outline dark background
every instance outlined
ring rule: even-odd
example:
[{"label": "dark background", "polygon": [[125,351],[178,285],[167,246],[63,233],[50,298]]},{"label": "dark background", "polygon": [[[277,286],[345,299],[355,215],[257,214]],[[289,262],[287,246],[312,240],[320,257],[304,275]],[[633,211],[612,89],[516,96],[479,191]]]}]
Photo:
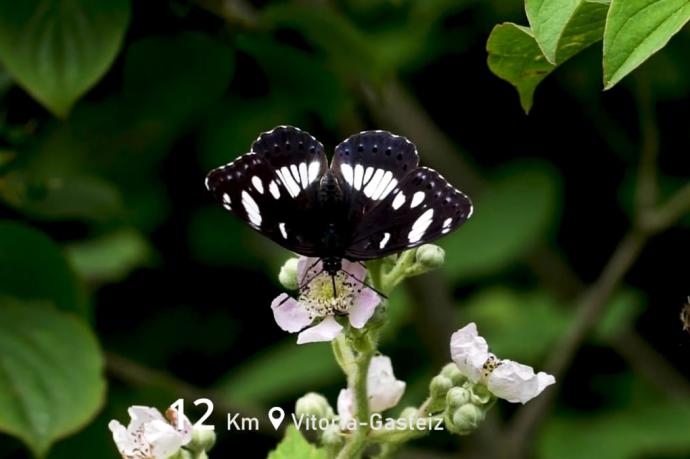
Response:
[{"label": "dark background", "polygon": [[[106,424],[111,417],[126,421],[126,407],[137,403],[162,408],[182,395],[209,395],[216,403],[219,440],[210,457],[233,457],[241,446],[244,457],[263,457],[278,441],[270,432],[239,434],[222,430],[224,409],[238,406],[254,412],[276,404],[289,408],[305,391],[321,391],[333,402],[343,382],[325,344],[299,347],[275,325],[268,305],[281,290],[276,273],[289,254],[249,230],[214,203],[202,183],[207,171],[247,151],[255,136],[280,124],[298,125],[321,140],[329,152],[343,138],[362,129],[388,129],[417,143],[423,163],[433,167],[476,200],[476,226],[470,242],[462,241],[475,219],[440,243],[447,251],[448,267],[402,287],[390,306],[399,311],[380,349],[392,357],[397,376],[409,384],[402,406],[422,402],[428,380],[448,359],[448,333],[473,319],[499,355],[541,367],[575,319],[574,304],[583,286],[594,283],[631,223],[636,170],[642,142],[639,117],[646,109],[658,134],[661,199],[689,180],[690,86],[687,63],[690,35],[685,29],[663,51],[613,90],[601,92],[600,43],[578,56],[543,81],[529,116],[521,110],[515,89],[489,72],[484,44],[494,24],[505,21],[526,22],[520,1],[342,1],[330,2],[252,1],[253,13],[221,19],[211,2],[200,5],[179,1],[135,1],[124,46],[112,68],[64,120],[56,120],[17,86],[8,84],[1,93],[2,141],[29,176],[98,177],[117,198],[117,204],[92,214],[59,214],[23,207],[5,196],[0,215],[44,231],[73,257],[78,243],[110,234],[126,234],[123,245],[103,248],[102,258],[116,265],[85,264],[76,269],[88,292],[88,317],[107,356],[109,386],[106,406],[90,426],[53,447],[49,458],[117,457]],[[616,290],[596,325],[557,384],[558,397],[530,443],[533,457],[681,458],[690,456],[690,358],[690,335],[683,331],[678,314],[688,294],[689,226],[688,218],[650,241]],[[466,439],[439,434],[412,444],[407,457],[462,457],[487,451],[516,413],[516,406],[500,402],[480,433]],[[0,435],[0,457],[18,458],[27,456],[19,441]],[[45,191],[36,177],[37,201]]]}]

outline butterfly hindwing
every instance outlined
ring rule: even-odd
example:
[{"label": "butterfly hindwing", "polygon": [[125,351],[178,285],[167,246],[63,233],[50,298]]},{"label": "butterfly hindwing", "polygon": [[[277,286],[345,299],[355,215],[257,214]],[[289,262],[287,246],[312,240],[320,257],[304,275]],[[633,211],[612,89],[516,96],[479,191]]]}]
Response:
[{"label": "butterfly hindwing", "polygon": [[397,136],[385,131],[365,131],[354,135],[339,144],[336,148],[331,168],[339,182],[349,209],[349,218],[353,226],[372,208],[385,199],[407,174],[416,169],[419,159],[415,146],[404,137]]},{"label": "butterfly hindwing", "polygon": [[470,199],[464,194],[453,187],[436,171],[426,168],[417,168],[405,177],[392,192],[364,215],[353,233],[351,242],[344,255],[351,259],[363,260],[376,258],[395,253],[430,242],[455,229],[470,217],[473,209]]},{"label": "butterfly hindwing", "polygon": [[252,146],[252,152],[243,155],[231,163],[213,170],[207,175],[206,186],[224,207],[246,222],[253,228],[288,249],[307,256],[318,256],[318,236],[314,234],[314,227],[308,224],[318,217],[317,197],[319,180],[328,166],[322,145],[308,134],[298,129],[289,127],[278,127],[272,131],[262,134]]}]

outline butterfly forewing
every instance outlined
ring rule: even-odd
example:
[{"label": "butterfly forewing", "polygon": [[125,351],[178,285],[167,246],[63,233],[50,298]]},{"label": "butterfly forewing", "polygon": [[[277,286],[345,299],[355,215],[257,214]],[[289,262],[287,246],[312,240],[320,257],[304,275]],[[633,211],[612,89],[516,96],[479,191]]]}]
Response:
[{"label": "butterfly forewing", "polygon": [[426,168],[417,168],[405,177],[393,191],[364,215],[352,235],[352,239],[344,256],[353,259],[363,260],[376,258],[395,253],[430,242],[457,228],[470,217],[473,209],[470,199],[464,194],[453,187],[436,171]]},{"label": "butterfly forewing", "polygon": [[251,152],[240,157],[233,162],[215,169],[208,174],[206,181],[207,187],[224,207],[245,221],[253,228],[288,249],[307,256],[319,256],[318,236],[315,226],[310,224],[318,218],[318,196],[319,181],[328,166],[322,145],[307,133],[293,127],[279,127],[262,135],[253,143]]},{"label": "butterfly forewing", "polygon": [[349,219],[354,228],[367,212],[387,197],[406,175],[416,169],[419,159],[415,146],[404,137],[397,136],[385,131],[365,131],[348,138],[336,147],[331,168],[339,182],[349,211]]}]

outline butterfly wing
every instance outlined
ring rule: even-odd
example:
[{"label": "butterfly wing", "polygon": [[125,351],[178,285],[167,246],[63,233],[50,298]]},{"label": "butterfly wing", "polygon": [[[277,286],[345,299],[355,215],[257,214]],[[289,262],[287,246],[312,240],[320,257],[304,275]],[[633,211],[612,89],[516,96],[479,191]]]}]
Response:
[{"label": "butterfly wing", "polygon": [[428,168],[417,168],[403,178],[399,184],[383,199],[363,215],[353,232],[351,241],[346,251],[345,257],[354,260],[364,260],[377,258],[415,247],[432,241],[454,230],[462,224],[471,216],[473,209],[471,201],[467,196],[452,186],[437,172]]},{"label": "butterfly wing", "polygon": [[227,164],[211,171],[206,178],[206,186],[224,208],[246,222],[253,228],[289,250],[308,256],[318,256],[318,238],[316,226],[312,224],[318,216],[317,197],[320,179],[329,166],[322,145],[309,134],[294,127],[282,126],[260,135],[252,146],[252,151]]},{"label": "butterfly wing", "polygon": [[347,230],[353,230],[369,210],[385,199],[404,177],[417,168],[419,159],[415,146],[408,139],[383,131],[364,131],[345,140],[336,147],[331,168],[341,187],[346,206],[349,210],[348,220],[353,226]]}]

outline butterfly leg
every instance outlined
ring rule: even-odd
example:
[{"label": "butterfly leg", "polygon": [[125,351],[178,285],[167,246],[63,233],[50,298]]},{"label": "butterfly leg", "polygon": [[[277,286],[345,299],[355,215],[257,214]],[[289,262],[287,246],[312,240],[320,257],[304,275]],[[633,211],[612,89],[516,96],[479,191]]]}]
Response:
[{"label": "butterfly leg", "polygon": [[364,286],[372,290],[376,293],[382,298],[386,300],[388,299],[388,296],[383,293],[363,280],[358,279],[357,277],[350,273],[344,270],[340,270],[343,272],[347,275],[355,280]]}]

